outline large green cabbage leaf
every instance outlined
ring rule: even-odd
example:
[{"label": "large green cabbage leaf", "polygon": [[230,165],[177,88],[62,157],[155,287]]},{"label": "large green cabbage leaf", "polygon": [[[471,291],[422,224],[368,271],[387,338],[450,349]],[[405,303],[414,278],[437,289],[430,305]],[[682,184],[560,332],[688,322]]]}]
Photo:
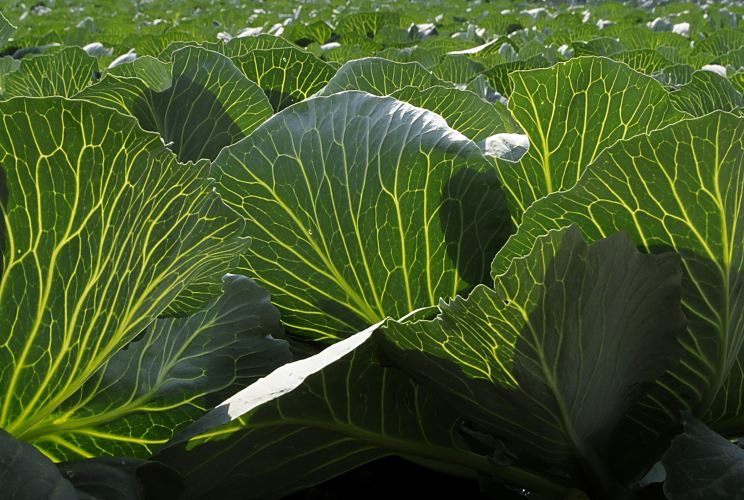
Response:
[{"label": "large green cabbage leaf", "polygon": [[589,240],[593,241],[619,230],[625,230],[637,245],[648,252],[674,251],[681,256],[683,268],[683,305],[690,325],[682,343],[685,352],[682,361],[657,383],[655,391],[644,402],[636,418],[642,424],[650,419],[677,420],[679,408],[689,409],[733,433],[744,432],[740,416],[744,388],[740,359],[744,336],[744,120],[726,112],[716,112],[700,118],[680,121],[665,128],[618,142],[601,153],[574,187],[536,201],[525,213],[518,231],[493,260],[492,276],[497,277],[506,270],[513,258],[529,252],[536,238],[549,230],[576,223]]},{"label": "large green cabbage leaf", "polygon": [[220,200],[207,177],[209,162],[180,164],[157,135],[143,131],[132,118],[88,102],[52,97],[48,98],[16,98],[0,103],[0,174],[0,215],[0,395],[0,427],[20,438],[31,436],[108,361],[153,322],[194,281],[215,274],[218,278],[234,267],[236,256],[245,251],[248,241],[242,238],[244,222]]},{"label": "large green cabbage leaf", "polygon": [[363,329],[387,316],[400,317],[416,308],[435,305],[440,297],[449,297],[487,279],[492,258],[513,229],[495,170],[473,142],[449,128],[440,116],[390,98],[351,91],[305,101],[280,112],[239,143],[224,149],[213,164],[211,173],[226,203],[245,218],[252,245],[238,270],[267,287],[289,330],[313,339],[337,339]]},{"label": "large green cabbage leaf", "polygon": [[513,260],[506,272],[496,277],[493,289],[481,284],[467,297],[440,304],[436,319],[404,322],[388,322],[382,330],[389,345],[385,351],[395,364],[423,383],[442,390],[478,428],[503,437],[522,455],[526,454],[544,463],[578,463],[606,492],[613,491],[613,474],[607,465],[612,457],[612,437],[639,394],[639,388],[652,382],[677,361],[680,351],[677,341],[686,323],[680,304],[680,279],[679,258],[672,253],[657,256],[641,254],[624,234],[619,233],[587,246],[575,225],[540,236],[527,256]]},{"label": "large green cabbage leaf", "polygon": [[[163,77],[151,76],[145,79],[107,75],[98,83],[89,87],[74,97],[113,108],[136,117],[144,129],[160,133],[163,139],[178,156],[180,161],[194,161],[204,158],[213,160],[222,148],[239,141],[271,116],[273,111],[265,95],[256,84],[248,80],[228,58],[218,53],[197,47],[188,46],[172,53],[172,72],[168,86],[163,90],[153,85]],[[162,69],[157,60],[151,59],[149,65],[140,69],[147,74],[153,74],[155,68]],[[122,66],[138,70],[137,61]]]},{"label": "large green cabbage leaf", "polygon": [[574,185],[591,163],[603,149],[620,139],[648,132],[686,117],[674,108],[666,90],[653,78],[640,74],[623,64],[602,57],[580,57],[548,68],[512,72],[510,76],[514,89],[509,100],[509,109],[530,140],[530,148],[517,164],[498,159],[499,174],[510,196],[513,216],[518,220],[527,208],[535,201],[553,192],[567,189]]}]

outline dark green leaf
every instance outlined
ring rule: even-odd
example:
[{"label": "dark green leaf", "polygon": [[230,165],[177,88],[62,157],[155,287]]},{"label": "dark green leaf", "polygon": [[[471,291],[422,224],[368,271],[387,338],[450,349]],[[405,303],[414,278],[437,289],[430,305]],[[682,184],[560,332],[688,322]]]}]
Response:
[{"label": "dark green leaf", "polygon": [[639,410],[638,422],[647,422],[651,417],[665,422],[676,419],[678,407],[689,408],[709,421],[722,421],[740,414],[741,376],[734,371],[724,386],[744,344],[744,235],[744,119],[721,111],[700,118],[680,121],[665,128],[618,142],[600,154],[573,188],[536,201],[525,213],[518,231],[493,260],[492,276],[498,276],[506,270],[513,258],[527,254],[538,236],[571,223],[577,223],[590,242],[619,230],[625,230],[635,243],[648,252],[676,251],[683,259],[683,305],[690,324],[682,342],[685,352],[682,362],[660,381]]},{"label": "dark green leaf", "polygon": [[518,468],[497,464],[488,457],[469,450],[459,432],[461,425],[459,416],[446,401],[417,384],[401,371],[380,366],[371,337],[377,324],[309,358],[287,365],[228,400],[196,423],[182,436],[160,452],[155,458],[180,472],[186,480],[186,499],[276,499],[307,486],[316,484],[374,459],[390,455],[402,455],[462,475],[476,472],[508,479],[534,480],[539,491],[558,496],[564,489]]},{"label": "dark green leaf", "polygon": [[575,225],[537,237],[529,255],[512,261],[507,271],[496,277],[493,290],[481,284],[465,299],[459,297],[439,305],[440,313],[435,319],[410,322],[388,322],[382,330],[389,344],[386,352],[397,366],[413,375],[415,379],[444,391],[477,427],[508,438],[515,448],[542,462],[577,461],[608,488],[611,483],[606,464],[611,455],[609,439],[638,396],[638,388],[653,381],[677,361],[680,351],[677,339],[684,332],[685,320],[680,303],[680,279],[679,258],[673,254],[654,256],[641,254],[623,233],[587,246]]},{"label": "dark green leaf", "polygon": [[32,446],[16,439],[5,431],[0,428],[0,487],[5,498],[14,499],[75,500],[79,500],[73,487],[62,475],[55,465],[47,458]]},{"label": "dark green leaf", "polygon": [[291,359],[286,342],[274,339],[283,335],[278,312],[270,303],[268,294],[251,280],[243,276],[227,275],[223,295],[204,310],[187,318],[157,320],[105,364],[48,419],[47,428],[41,426],[26,437],[48,456],[58,459],[101,454],[145,457],[150,455],[154,447],[165,442],[184,426],[192,422],[221,401]]},{"label": "dark green leaf", "polygon": [[666,472],[666,480],[664,484],[664,493],[669,500],[744,500],[744,450],[712,431],[697,419],[688,416],[685,420],[685,432],[673,440],[670,448],[662,459]]}]

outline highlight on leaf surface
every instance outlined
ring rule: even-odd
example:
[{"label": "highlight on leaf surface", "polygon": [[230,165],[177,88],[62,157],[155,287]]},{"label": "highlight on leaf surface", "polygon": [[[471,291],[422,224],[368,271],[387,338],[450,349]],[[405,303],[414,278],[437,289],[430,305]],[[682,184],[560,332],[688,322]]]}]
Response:
[{"label": "highlight on leaf surface", "polygon": [[[164,141],[177,155],[180,161],[213,160],[223,147],[230,145],[245,137],[273,114],[271,105],[261,89],[253,82],[247,79],[230,59],[220,54],[199,47],[187,46],[172,53],[170,76],[165,80],[168,67],[151,58],[147,67],[137,61],[121,65],[129,70],[119,69],[106,76],[98,83],[84,90],[74,97],[106,106],[135,117],[142,128],[159,133]],[[116,73],[135,76],[116,76]]]},{"label": "highlight on leaf surface", "polygon": [[487,279],[491,259],[512,231],[505,198],[493,167],[474,143],[450,128],[440,116],[387,97],[377,97],[363,92],[349,91],[326,97],[314,98],[285,109],[256,129],[248,138],[223,150],[212,165],[211,174],[226,203],[246,219],[246,233],[253,241],[238,270],[268,288],[288,330],[313,340],[340,339],[388,316],[399,317],[415,309],[436,304],[440,297],[450,297]]}]

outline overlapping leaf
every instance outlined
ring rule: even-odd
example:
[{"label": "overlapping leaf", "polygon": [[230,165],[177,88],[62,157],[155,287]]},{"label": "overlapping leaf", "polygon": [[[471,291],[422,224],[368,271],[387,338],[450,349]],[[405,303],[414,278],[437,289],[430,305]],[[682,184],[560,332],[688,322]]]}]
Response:
[{"label": "overlapping leaf", "polygon": [[690,82],[669,94],[676,108],[693,116],[701,116],[717,110],[734,111],[744,106],[744,98],[729,80],[724,77],[710,71],[698,71],[693,74]]},{"label": "overlapping leaf", "polygon": [[482,72],[494,89],[502,95],[507,97],[511,94],[513,85],[509,76],[513,71],[546,67],[550,65],[546,58],[541,55],[537,55],[532,57],[498,64]]},{"label": "overlapping leaf", "polygon": [[30,96],[34,97],[55,96],[71,97],[90,85],[93,77],[93,72],[97,70],[97,60],[85,53],[82,49],[75,47],[68,47],[58,52],[23,59],[18,69],[5,77],[5,93],[3,97],[8,98],[16,96]]},{"label": "overlapping leaf", "polygon": [[16,439],[0,428],[0,482],[3,486],[3,495],[8,498],[43,498],[49,500],[74,500],[104,498],[111,500],[129,500],[143,498],[143,495],[155,495],[159,498],[173,498],[179,496],[183,489],[181,478],[173,471],[160,464],[137,459],[107,457],[57,464],[53,463],[32,446]]},{"label": "overlapping leaf", "polygon": [[172,83],[173,66],[170,61],[165,62],[151,56],[141,56],[128,63],[123,63],[106,70],[105,74],[114,75],[119,77],[138,78],[144,82],[150,89],[161,92],[166,90],[171,87]]},{"label": "overlapping leaf", "polygon": [[416,379],[445,391],[467,417],[486,430],[508,438],[514,447],[544,462],[579,461],[601,482],[608,483],[609,438],[637,396],[637,386],[651,382],[678,359],[677,337],[684,331],[685,321],[680,304],[680,279],[679,258],[673,254],[650,256],[640,253],[625,235],[617,234],[587,247],[575,225],[538,238],[527,257],[514,260],[504,274],[496,277],[493,289],[480,285],[466,299],[458,298],[449,303],[440,303],[437,319],[411,322],[388,322],[382,330],[391,346],[386,351],[396,365],[411,373]]},{"label": "overlapping leaf", "polygon": [[696,43],[694,50],[697,53],[706,53],[721,56],[733,50],[741,48],[744,43],[744,33],[740,31],[728,30],[721,30],[712,33],[704,39]]},{"label": "overlapping leaf", "polygon": [[[167,89],[152,88],[138,78],[120,78],[110,75],[75,97],[114,108],[137,118],[143,128],[160,133],[163,139],[182,161],[215,158],[221,149],[240,140],[271,116],[273,111],[266,97],[258,86],[245,78],[238,68],[226,57],[208,50],[189,46],[173,53],[171,82]],[[161,80],[160,76],[147,78],[155,83]],[[146,71],[153,68],[147,66],[140,71]],[[158,67],[157,61],[153,61],[153,67]],[[162,66],[157,74],[162,73]]]},{"label": "overlapping leaf", "polygon": [[744,496],[744,450],[712,431],[697,419],[687,417],[685,424],[685,432],[674,439],[670,448],[662,459],[666,473],[666,480],[664,484],[665,497],[671,500],[741,500]]},{"label": "overlapping leaf", "polygon": [[439,62],[430,69],[438,78],[449,82],[465,84],[469,82],[485,69],[481,63],[474,61],[463,55],[448,55],[441,58]]},{"label": "overlapping leaf", "polygon": [[2,204],[2,264],[0,276],[0,427],[21,438],[30,434],[87,381],[97,368],[150,324],[194,279],[204,277],[208,270],[220,276],[233,267],[235,256],[244,251],[247,242],[241,238],[244,222],[223,204],[207,179],[208,163],[180,164],[163,145],[158,135],[142,131],[134,119],[91,103],[54,98],[15,98],[0,104],[3,125],[0,129],[0,162],[4,176]]},{"label": "overlapping leaf", "polygon": [[683,258],[683,302],[689,323],[688,331],[682,342],[685,352],[682,362],[660,381],[643,406],[649,417],[674,420],[680,407],[689,408],[713,421],[723,421],[738,414],[741,407],[741,374],[734,371],[725,386],[730,369],[735,365],[744,342],[744,197],[744,119],[720,111],[696,119],[684,120],[657,131],[618,142],[600,154],[573,188],[536,201],[525,214],[518,231],[494,259],[492,275],[501,275],[514,257],[528,253],[535,238],[551,229],[577,222],[586,237],[592,241],[619,230],[627,231],[635,243],[649,252],[675,251]]},{"label": "overlapping leaf", "polygon": [[155,459],[179,471],[186,480],[186,499],[224,498],[263,499],[279,498],[303,487],[315,484],[380,457],[396,454],[420,460],[432,460],[455,471],[476,471],[489,476],[530,479],[543,486],[542,492],[560,496],[566,490],[519,468],[496,464],[491,458],[469,450],[460,434],[461,423],[459,416],[446,401],[417,384],[402,372],[382,366],[376,357],[371,335],[376,325],[332,346],[314,357],[287,365],[227,401],[188,429],[186,433],[156,455]]},{"label": "overlapping leaf", "polygon": [[401,15],[396,12],[357,12],[342,17],[339,21],[335,31],[343,35],[354,34],[370,38],[374,37],[379,31],[385,27],[399,27],[401,24]]},{"label": "overlapping leaf", "polygon": [[55,461],[106,454],[133,457],[148,457],[154,447],[164,443],[184,426],[196,420],[221,401],[291,359],[286,342],[274,339],[282,336],[278,311],[270,304],[268,294],[251,280],[242,276],[227,275],[223,295],[203,310],[187,318],[157,320],[107,362],[73,395],[31,433],[25,437]]},{"label": "overlapping leaf", "polygon": [[254,50],[258,50],[287,47],[295,47],[295,45],[282,37],[266,34],[258,34],[260,35],[233,38],[227,41],[214,41],[199,43],[193,40],[187,41],[176,41],[170,44],[163,50],[159,53],[158,58],[164,61],[170,61],[174,52],[186,46],[200,46],[206,49],[217,52],[230,58],[242,56]]},{"label": "overlapping leaf", "polygon": [[334,74],[336,70],[327,63],[319,59],[309,52],[293,47],[285,47],[270,49],[259,49],[253,50],[241,56],[233,56],[233,61],[248,79],[256,83],[267,95],[274,109],[278,111],[290,105],[305,99],[325,86]]},{"label": "overlapping leaf", "polygon": [[319,95],[329,95],[348,90],[359,90],[380,96],[389,95],[396,91],[408,86],[423,89],[437,85],[449,86],[446,82],[439,79],[420,64],[415,62],[407,63],[399,63],[375,57],[369,57],[348,62],[342,66],[319,93]]},{"label": "overlapping leaf", "polygon": [[0,11],[0,47],[4,46],[8,39],[12,36],[16,29]]},{"label": "overlapping leaf", "polygon": [[518,164],[502,161],[498,162],[499,174],[510,195],[513,216],[518,220],[523,212],[535,201],[553,192],[567,189],[574,185],[590,164],[604,148],[620,139],[647,132],[682,119],[685,115],[675,109],[665,89],[654,79],[640,74],[621,64],[605,58],[581,57],[548,68],[511,73],[514,89],[509,101],[509,109],[530,139],[530,148]]},{"label": "overlapping leaf", "polygon": [[658,50],[650,49],[638,49],[640,50],[624,51],[616,53],[611,55],[612,59],[622,62],[639,72],[643,73],[647,75],[651,75],[674,63],[663,56]]},{"label": "overlapping leaf", "polygon": [[451,128],[461,133],[473,141],[480,141],[492,135],[499,133],[516,132],[515,127],[511,120],[499,111],[498,104],[494,105],[485,101],[470,91],[447,87],[437,86],[421,89],[409,86],[393,92],[391,96],[397,99],[434,112],[443,117]]},{"label": "overlapping leaf", "polygon": [[3,96],[5,93],[5,81],[8,75],[18,69],[20,65],[20,61],[9,56],[4,57],[0,58],[0,96]]},{"label": "overlapping leaf", "polygon": [[399,317],[416,308],[435,304],[440,297],[448,297],[487,278],[490,261],[511,230],[505,198],[492,165],[482,156],[477,146],[452,129],[437,115],[390,98],[377,97],[361,92],[345,92],[325,98],[309,99],[278,114],[238,144],[225,149],[214,162],[212,173],[226,202],[247,220],[247,233],[253,240],[241,270],[269,289],[286,325],[295,332],[315,339],[344,337],[388,316]]}]

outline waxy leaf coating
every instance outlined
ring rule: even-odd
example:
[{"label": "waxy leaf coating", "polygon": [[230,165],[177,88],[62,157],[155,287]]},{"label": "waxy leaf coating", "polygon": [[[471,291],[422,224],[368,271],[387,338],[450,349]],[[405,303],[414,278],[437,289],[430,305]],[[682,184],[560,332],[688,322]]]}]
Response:
[{"label": "waxy leaf coating", "polygon": [[331,96],[307,100],[274,116],[244,140],[222,151],[210,171],[225,201],[246,219],[246,233],[253,241],[239,270],[270,290],[273,302],[281,311],[285,325],[293,332],[314,339],[339,339],[390,316],[400,317],[414,309],[436,304],[440,297],[449,297],[487,279],[490,261],[512,230],[505,202],[494,168],[474,143],[448,127],[440,116],[390,98],[377,97],[361,92],[345,92]]}]

